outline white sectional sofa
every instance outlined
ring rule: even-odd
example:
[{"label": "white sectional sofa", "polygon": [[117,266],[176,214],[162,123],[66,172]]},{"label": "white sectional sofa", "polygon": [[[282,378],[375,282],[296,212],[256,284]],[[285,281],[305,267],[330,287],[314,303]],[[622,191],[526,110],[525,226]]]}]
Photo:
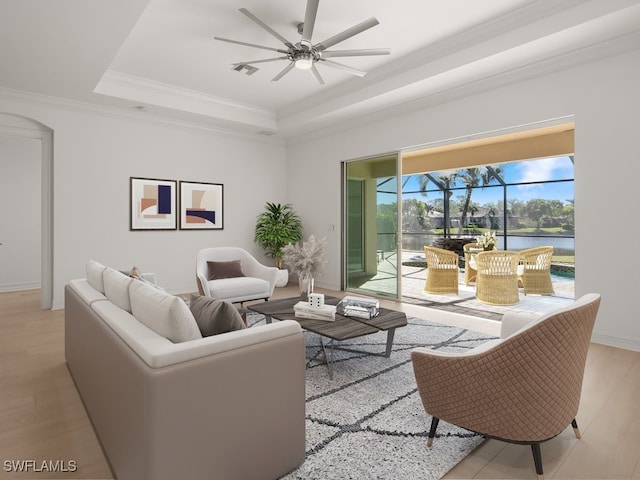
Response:
[{"label": "white sectional sofa", "polygon": [[305,460],[305,362],[304,339],[298,322],[286,321],[204,337],[184,300],[94,261],[87,263],[87,279],[71,280],[65,288],[65,353],[68,366],[113,473],[120,480],[165,480],[181,478],[216,480],[275,479],[294,469]]}]

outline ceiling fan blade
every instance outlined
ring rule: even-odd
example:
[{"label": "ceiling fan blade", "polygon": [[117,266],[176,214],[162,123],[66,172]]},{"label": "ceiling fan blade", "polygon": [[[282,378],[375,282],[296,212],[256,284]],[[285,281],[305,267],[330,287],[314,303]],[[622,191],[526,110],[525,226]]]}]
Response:
[{"label": "ceiling fan blade", "polygon": [[333,61],[327,60],[322,60],[324,65],[326,65],[352,74],[358,76],[362,77],[368,73]]},{"label": "ceiling fan blade", "polygon": [[292,69],[294,68],[294,62],[292,62],[286,67],[271,80],[273,81],[277,81],[280,79]]},{"label": "ceiling fan blade", "polygon": [[348,50],[326,51],[322,52],[322,57],[325,58],[339,57],[360,56],[387,55],[391,53],[389,49],[356,49],[354,50]]},{"label": "ceiling fan blade", "polygon": [[280,53],[288,53],[288,51],[286,50],[278,49],[270,47],[253,44],[234,40],[224,38],[220,37],[214,37],[214,39],[221,41],[252,47],[257,48],[273,51]]},{"label": "ceiling fan blade", "polygon": [[264,59],[251,61],[241,62],[236,63],[238,64],[242,64],[251,65],[259,63],[263,63],[268,62],[282,60],[288,60],[288,57],[284,56],[285,57],[279,57]]},{"label": "ceiling fan blade", "polygon": [[303,30],[302,34],[301,43],[304,42],[311,44],[311,40],[315,23],[318,8],[319,0],[307,0],[307,4],[303,26]]},{"label": "ceiling fan blade", "polygon": [[322,85],[325,83],[323,79],[320,74],[315,65],[314,64],[310,70],[310,71],[312,75],[318,83],[318,84]]},{"label": "ceiling fan blade", "polygon": [[245,8],[240,8],[239,11],[245,15],[272,35],[279,40],[289,48],[293,48],[294,46],[293,44],[277,32],[274,30],[261,20],[250,12]]},{"label": "ceiling fan blade", "polygon": [[315,47],[318,51],[322,51],[332,46],[345,40],[379,24],[379,21],[373,17],[344,31],[320,43],[315,45]]}]

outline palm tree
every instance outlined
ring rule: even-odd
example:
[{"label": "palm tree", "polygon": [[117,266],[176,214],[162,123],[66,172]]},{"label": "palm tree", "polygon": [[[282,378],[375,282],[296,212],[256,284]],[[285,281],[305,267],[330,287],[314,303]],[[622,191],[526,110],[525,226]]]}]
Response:
[{"label": "palm tree", "polygon": [[461,217],[458,234],[462,234],[464,226],[466,223],[467,214],[469,209],[473,188],[478,187],[481,180],[481,172],[479,168],[469,168],[460,172],[458,176],[465,185],[465,197],[463,203]]},{"label": "palm tree", "polygon": [[[472,219],[473,221],[473,218],[479,209],[477,205],[475,203],[471,203],[469,206],[469,212]],[[476,227],[475,223],[475,221],[473,225],[475,230]]]},{"label": "palm tree", "polygon": [[427,188],[430,180],[432,182],[443,192],[444,198],[443,207],[444,205],[444,215],[443,236],[445,237],[450,236],[449,229],[450,216],[449,211],[449,201],[453,193],[451,190],[451,186],[455,183],[458,172],[454,171],[452,172],[439,172],[439,178],[434,178],[430,173],[419,175],[420,191],[423,196],[427,197]]},{"label": "palm tree", "polygon": [[503,172],[500,167],[485,167],[481,168],[468,168],[463,170],[458,173],[458,177],[465,185],[465,198],[463,204],[461,216],[461,221],[458,234],[463,234],[463,228],[466,222],[467,214],[469,212],[471,201],[471,196],[474,188],[480,186],[483,188],[495,181],[499,181],[499,175]]}]

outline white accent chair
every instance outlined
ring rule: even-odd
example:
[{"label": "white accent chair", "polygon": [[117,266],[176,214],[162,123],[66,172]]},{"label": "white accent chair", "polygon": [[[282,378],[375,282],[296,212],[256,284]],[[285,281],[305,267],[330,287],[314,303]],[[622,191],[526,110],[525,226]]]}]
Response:
[{"label": "white accent chair", "polygon": [[[202,295],[235,303],[261,299],[268,300],[273,293],[279,268],[265,266],[259,262],[246,250],[236,247],[212,247],[198,251],[196,265],[196,273],[199,293]],[[215,273],[216,268],[223,271],[218,277]],[[233,270],[237,270],[238,264],[241,272],[236,275]]]}]

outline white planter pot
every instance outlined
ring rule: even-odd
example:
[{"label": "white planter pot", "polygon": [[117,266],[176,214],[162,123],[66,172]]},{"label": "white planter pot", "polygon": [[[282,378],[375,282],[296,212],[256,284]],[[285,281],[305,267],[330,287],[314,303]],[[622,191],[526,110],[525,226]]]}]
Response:
[{"label": "white planter pot", "polygon": [[276,278],[276,281],[275,286],[278,287],[283,287],[287,286],[289,278],[289,271],[286,269],[280,269]]}]

